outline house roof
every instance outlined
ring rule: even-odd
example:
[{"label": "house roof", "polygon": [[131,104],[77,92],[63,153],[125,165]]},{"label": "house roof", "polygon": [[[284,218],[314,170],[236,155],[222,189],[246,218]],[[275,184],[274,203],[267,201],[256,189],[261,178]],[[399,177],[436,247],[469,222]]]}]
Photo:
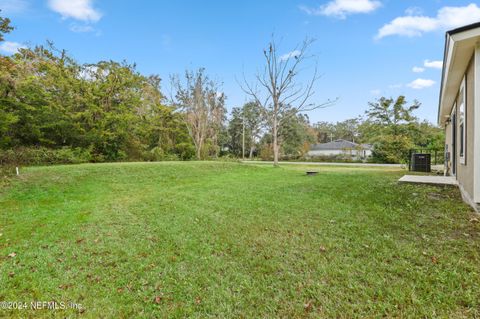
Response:
[{"label": "house roof", "polygon": [[314,151],[315,150],[337,150],[352,149],[360,147],[366,149],[370,149],[371,147],[370,145],[366,144],[359,145],[359,144],[345,140],[341,139],[330,142],[319,144],[315,144],[311,146],[310,150]]},{"label": "house roof", "polygon": [[438,116],[438,124],[443,125],[448,118],[456,96],[465,73],[478,41],[480,38],[480,23],[474,23],[446,32],[445,39],[444,59],[443,61],[442,76],[439,99]]}]

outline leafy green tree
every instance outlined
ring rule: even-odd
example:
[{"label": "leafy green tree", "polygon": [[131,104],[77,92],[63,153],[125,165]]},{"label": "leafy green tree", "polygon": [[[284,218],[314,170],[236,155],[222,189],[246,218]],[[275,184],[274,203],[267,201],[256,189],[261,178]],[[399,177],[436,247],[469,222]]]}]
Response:
[{"label": "leafy green tree", "polygon": [[339,122],[337,122],[335,126],[336,139],[342,139],[353,142],[358,142],[358,141],[360,137],[359,126],[360,122],[359,118],[351,118],[353,119],[349,119]]},{"label": "leafy green tree", "polygon": [[282,125],[280,132],[280,136],[282,148],[281,150],[282,155],[291,158],[298,158],[304,156],[308,148],[309,145],[315,143],[316,137],[315,132],[310,125],[308,116],[304,114],[298,114],[295,116],[289,117],[284,121],[284,125]]},{"label": "leafy green tree", "polygon": [[417,119],[412,113],[422,105],[416,100],[409,106],[404,96],[399,96],[397,99],[381,97],[376,102],[369,102],[369,108],[366,112],[368,119],[373,123],[387,129],[393,135],[403,134],[404,125],[415,122]]},{"label": "leafy green tree", "polygon": [[228,130],[230,141],[229,145],[232,152],[237,156],[242,156],[243,142],[243,138],[245,138],[245,150],[248,150],[249,158],[251,159],[256,148],[261,134],[262,126],[264,122],[260,108],[255,102],[250,102],[245,104],[240,108],[237,107],[232,109],[232,115],[229,123]]},{"label": "leafy green tree", "polygon": [[186,159],[191,157],[192,147],[184,121],[183,115],[172,108],[163,105],[163,96],[160,91],[160,78],[156,76],[142,76],[133,65],[125,62],[103,61],[94,64],[80,65],[64,51],[58,50],[51,44],[30,49],[23,49],[12,57],[0,57],[0,148],[5,149],[22,147],[79,148],[90,152],[94,161],[139,160],[145,159],[149,160],[166,158],[170,156]]},{"label": "leafy green tree", "polygon": [[4,35],[11,32],[14,28],[11,25],[11,21],[9,18],[3,17],[0,16],[0,42],[3,41],[4,41]]},{"label": "leafy green tree", "polygon": [[336,134],[335,124],[332,123],[327,121],[321,121],[314,124],[313,127],[316,133],[316,142],[319,143],[326,143],[331,141],[335,139],[337,139],[335,134]]},{"label": "leafy green tree", "polygon": [[358,142],[361,138],[359,127],[361,123],[361,119],[358,117],[334,123],[326,122],[325,121],[316,123],[313,127],[316,132],[317,136],[317,143],[326,143],[335,140],[342,139],[354,142]]},{"label": "leafy green tree", "polygon": [[366,112],[367,118],[367,124],[362,127],[362,135],[370,142],[374,144],[373,156],[377,161],[393,163],[404,162],[408,161],[408,156],[409,152],[415,145],[410,133],[412,127],[418,119],[412,113],[420,107],[420,103],[416,101],[409,105],[403,95],[395,99],[382,97],[375,102],[369,102],[369,108]]},{"label": "leafy green tree", "polygon": [[[244,125],[244,120],[243,115],[242,108],[238,107],[233,107],[231,114],[231,118],[228,125],[229,147],[231,153],[238,157],[242,157],[242,144]],[[246,139],[246,143],[250,143],[250,141]]]},{"label": "leafy green tree", "polygon": [[219,143],[219,134],[222,129],[226,111],[225,106],[225,95],[220,91],[219,84],[215,81],[211,80],[205,73],[205,69],[201,68],[195,72],[191,71],[186,71],[183,81],[177,76],[171,77],[171,82],[176,91],[173,103],[178,109],[182,111],[185,117],[185,122],[196,150],[196,155],[198,159],[203,159],[209,156],[218,156],[220,150]]}]

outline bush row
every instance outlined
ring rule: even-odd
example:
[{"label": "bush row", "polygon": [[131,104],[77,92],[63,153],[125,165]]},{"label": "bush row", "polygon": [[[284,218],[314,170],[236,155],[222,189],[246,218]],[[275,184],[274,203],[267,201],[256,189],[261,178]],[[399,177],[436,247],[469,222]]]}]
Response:
[{"label": "bush row", "polygon": [[73,164],[89,162],[95,160],[88,150],[77,148],[67,148],[53,149],[42,147],[31,148],[23,147],[6,150],[0,150],[0,166],[22,166],[41,165],[64,164]]}]

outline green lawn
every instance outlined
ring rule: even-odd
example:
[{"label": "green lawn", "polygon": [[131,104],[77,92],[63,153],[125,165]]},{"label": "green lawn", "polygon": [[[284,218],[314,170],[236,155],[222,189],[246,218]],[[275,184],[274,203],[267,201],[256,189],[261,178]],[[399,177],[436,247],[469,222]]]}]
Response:
[{"label": "green lawn", "polygon": [[304,177],[305,167],[294,165],[277,168],[265,165],[212,162],[158,163],[94,164],[29,168],[0,193],[0,301],[37,301],[73,302],[82,305],[82,310],[0,310],[0,316],[19,317],[35,316],[52,317],[78,316],[86,318],[179,317],[279,318],[426,317],[455,318],[480,316],[480,225],[476,216],[462,201],[456,189],[411,185],[398,185],[396,181],[404,173],[398,169],[373,168],[317,167],[319,176]]}]

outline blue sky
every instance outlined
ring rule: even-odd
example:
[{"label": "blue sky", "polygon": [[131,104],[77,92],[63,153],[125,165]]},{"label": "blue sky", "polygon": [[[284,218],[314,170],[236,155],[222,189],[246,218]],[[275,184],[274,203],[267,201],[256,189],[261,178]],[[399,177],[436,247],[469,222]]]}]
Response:
[{"label": "blue sky", "polygon": [[[85,63],[108,59],[135,62],[140,72],[147,74],[159,74],[163,80],[163,92],[169,94],[168,79],[170,74],[181,73],[186,69],[205,67],[210,76],[222,82],[228,109],[243,104],[246,98],[236,81],[244,72],[249,79],[263,65],[262,52],[273,32],[280,41],[280,53],[288,53],[306,37],[316,38],[310,52],[316,55],[320,72],[323,76],[317,83],[313,100],[319,102],[339,97],[339,102],[331,108],[316,110],[309,113],[311,121],[337,121],[363,114],[367,107],[367,103],[382,95],[395,97],[402,93],[410,100],[417,99],[423,104],[416,115],[435,123],[436,117],[445,31],[466,24],[480,21],[480,6],[473,1],[426,0],[422,1],[398,0],[275,0],[210,1],[178,0],[173,1],[51,0],[0,0],[2,14],[11,18],[16,29],[0,47],[3,54],[10,54],[20,45],[44,44],[47,39],[53,41],[58,48],[65,49],[80,62]],[[311,70],[306,67],[304,74],[306,80]]]}]

